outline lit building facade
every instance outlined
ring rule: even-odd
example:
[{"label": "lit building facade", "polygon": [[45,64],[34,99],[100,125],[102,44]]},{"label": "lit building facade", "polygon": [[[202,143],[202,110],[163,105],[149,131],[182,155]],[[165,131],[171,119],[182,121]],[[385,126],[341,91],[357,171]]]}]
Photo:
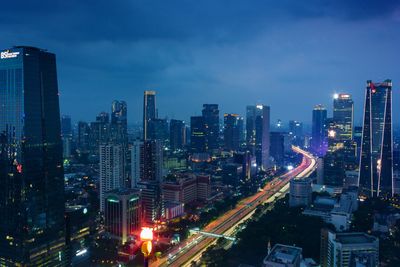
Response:
[{"label": "lit building facade", "polygon": [[115,190],[105,194],[105,223],[106,231],[111,234],[114,238],[118,239],[123,245],[133,233],[137,233],[140,229],[141,223],[141,207],[140,194],[138,190]]},{"label": "lit building facade", "polygon": [[100,195],[99,193],[100,201],[100,211],[104,213],[105,198],[105,194],[109,191],[123,188],[124,182],[124,156],[123,149],[121,145],[111,144],[100,145],[100,162],[99,166],[100,182]]},{"label": "lit building facade", "polygon": [[327,149],[326,128],[327,110],[322,105],[318,105],[314,107],[312,115],[312,131],[311,148],[313,152],[314,153],[319,156],[321,156],[325,155]]},{"label": "lit building facade", "polygon": [[205,133],[206,149],[207,151],[217,149],[219,148],[219,113],[218,104],[203,104],[202,116],[204,121],[204,129]]},{"label": "lit building facade", "polygon": [[54,54],[38,48],[19,46],[1,52],[0,65],[0,218],[0,266],[67,266],[68,262],[65,255],[64,182],[59,103],[56,64],[56,58]]},{"label": "lit building facade", "polygon": [[392,111],[392,83],[389,79],[381,83],[375,83],[371,81],[367,81],[365,100],[363,130],[362,137],[360,165],[359,184],[362,194],[369,196],[391,196],[393,193],[393,168]]},{"label": "lit building facade", "polygon": [[263,105],[256,105],[254,106],[247,106],[246,111],[246,140],[248,148],[256,157],[257,161],[257,165],[264,169],[268,169],[270,165],[269,155],[270,149],[270,107]]}]

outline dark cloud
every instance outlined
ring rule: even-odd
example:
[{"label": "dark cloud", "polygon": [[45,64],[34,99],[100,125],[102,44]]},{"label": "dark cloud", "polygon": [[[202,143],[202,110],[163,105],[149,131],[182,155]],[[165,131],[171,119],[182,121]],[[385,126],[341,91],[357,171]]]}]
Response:
[{"label": "dark cloud", "polygon": [[318,0],[301,1],[287,0],[272,1],[258,0],[179,0],[137,1],[73,0],[69,1],[48,0],[44,1],[10,1],[0,13],[0,41],[6,48],[14,44],[31,45],[47,48],[57,54],[63,113],[70,113],[76,119],[92,119],[97,112],[108,109],[112,98],[128,100],[131,121],[141,119],[142,90],[150,88],[159,90],[160,114],[186,118],[200,110],[201,104],[208,101],[220,103],[223,111],[243,113],[245,105],[257,101],[272,105],[274,117],[308,119],[312,105],[321,102],[330,105],[329,95],[335,90],[346,90],[353,94],[358,103],[357,109],[361,110],[362,90],[366,79],[392,78],[395,82],[400,79],[397,65],[398,59],[400,8],[397,0],[354,0],[350,1]]}]

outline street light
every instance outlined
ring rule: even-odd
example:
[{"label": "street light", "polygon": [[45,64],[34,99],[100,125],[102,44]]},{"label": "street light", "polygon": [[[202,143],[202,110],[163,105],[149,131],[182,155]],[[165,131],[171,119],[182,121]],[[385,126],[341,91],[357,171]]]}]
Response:
[{"label": "street light", "polygon": [[140,238],[142,242],[141,249],[142,252],[144,256],[144,267],[148,267],[149,261],[149,257],[152,251],[153,229],[152,231],[152,228],[144,227],[142,227],[142,230],[140,234]]}]

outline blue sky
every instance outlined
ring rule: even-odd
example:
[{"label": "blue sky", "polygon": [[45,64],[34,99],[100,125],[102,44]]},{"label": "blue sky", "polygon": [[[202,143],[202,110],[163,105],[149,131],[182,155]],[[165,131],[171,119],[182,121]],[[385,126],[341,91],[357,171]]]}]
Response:
[{"label": "blue sky", "polygon": [[96,114],[104,110],[109,112],[112,99],[127,100],[129,122],[140,121],[142,114],[142,90],[150,89],[158,92],[157,102],[160,116],[187,120],[191,115],[200,114],[202,103],[219,103],[222,112],[234,112],[244,115],[245,105],[259,103],[270,105],[273,119],[310,121],[313,105],[321,103],[331,109],[332,95],[336,92],[352,93],[355,102],[356,122],[360,121],[365,83],[368,79],[376,80],[393,79],[394,112],[398,111],[400,76],[400,2],[389,0],[320,1],[214,0],[103,1],[77,1],[10,1],[0,15],[0,40],[3,49],[15,45],[28,45],[41,47],[57,54],[61,105],[62,113],[71,115],[74,120],[93,120]]}]

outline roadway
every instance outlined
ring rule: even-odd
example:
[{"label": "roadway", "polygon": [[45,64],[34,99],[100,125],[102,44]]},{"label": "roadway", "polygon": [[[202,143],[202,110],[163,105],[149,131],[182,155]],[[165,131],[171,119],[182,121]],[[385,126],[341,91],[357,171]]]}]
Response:
[{"label": "roadway", "polygon": [[[295,168],[280,176],[276,177],[271,181],[266,184],[263,190],[239,202],[234,209],[230,210],[205,226],[201,231],[219,234],[230,234],[240,224],[252,216],[258,205],[263,203],[275,201],[277,197],[287,191],[290,181],[296,177],[308,177],[316,168],[317,163],[315,158],[309,153],[297,147],[292,147],[293,151],[303,155],[302,162]],[[215,238],[206,237],[199,234],[190,237],[186,241],[169,251],[169,254],[151,263],[151,267],[160,266],[189,266],[192,261],[197,261],[205,250],[216,242]]]}]

